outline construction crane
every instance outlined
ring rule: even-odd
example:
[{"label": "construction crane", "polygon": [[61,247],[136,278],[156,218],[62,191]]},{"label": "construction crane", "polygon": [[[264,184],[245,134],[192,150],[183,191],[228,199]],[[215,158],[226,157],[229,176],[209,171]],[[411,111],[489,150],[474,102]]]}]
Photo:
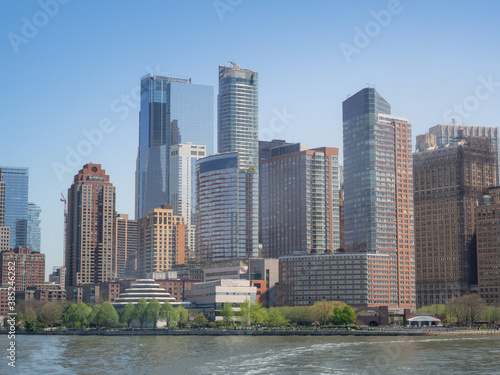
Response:
[{"label": "construction crane", "polygon": [[241,67],[239,65],[232,61],[229,61],[229,63],[233,65],[233,68],[235,68],[239,69]]},{"label": "construction crane", "polygon": [[63,244],[64,242],[63,249],[63,267],[66,267],[66,251],[67,231],[67,201],[62,192],[61,195],[60,201],[63,202],[64,202],[64,239]]}]

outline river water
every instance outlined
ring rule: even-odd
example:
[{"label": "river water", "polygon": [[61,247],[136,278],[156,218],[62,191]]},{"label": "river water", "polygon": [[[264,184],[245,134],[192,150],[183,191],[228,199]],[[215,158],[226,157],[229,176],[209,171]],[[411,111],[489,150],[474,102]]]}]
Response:
[{"label": "river water", "polygon": [[[16,369],[7,366],[8,359],[3,355],[0,364],[0,374],[164,374],[354,374],[500,374],[500,335],[421,337],[365,337],[343,336],[315,337],[294,337],[182,336],[37,336],[17,335],[16,340]],[[0,342],[6,343],[7,335],[1,335]]]}]

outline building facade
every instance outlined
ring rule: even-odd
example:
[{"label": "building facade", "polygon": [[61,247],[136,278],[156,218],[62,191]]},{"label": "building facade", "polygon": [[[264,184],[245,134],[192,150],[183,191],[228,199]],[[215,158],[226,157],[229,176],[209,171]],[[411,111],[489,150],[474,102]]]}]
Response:
[{"label": "building facade", "polygon": [[215,321],[224,319],[219,313],[225,303],[229,303],[233,307],[233,311],[237,312],[240,311],[240,305],[247,300],[251,302],[255,301],[257,297],[257,288],[251,285],[250,280],[228,280],[224,279],[194,284],[191,289],[185,292],[186,300],[194,304],[194,309],[203,313],[209,319]]},{"label": "building facade", "polygon": [[8,167],[0,167],[0,173],[5,184],[5,200],[4,225],[10,228],[10,244],[9,248],[22,247],[27,247],[27,231],[28,209],[28,191],[29,173],[28,168]]},{"label": "building facade", "polygon": [[136,219],[146,216],[151,209],[170,203],[170,145],[189,142],[200,145],[206,145],[208,155],[214,152],[214,91],[213,86],[192,84],[190,78],[154,75],[146,75],[141,80],[141,103],[139,125],[139,145],[136,169]]},{"label": "building facade", "polygon": [[197,247],[201,262],[208,263],[220,260],[254,257],[258,257],[258,176],[254,167],[246,168],[241,164],[238,152],[214,155],[199,160],[197,166]]},{"label": "building facade", "polygon": [[303,151],[290,153],[270,158],[262,161],[260,173],[261,187],[261,225],[263,253],[265,257],[277,258],[281,256],[296,254],[306,251],[310,253],[331,253],[340,247],[339,218],[339,179],[338,148],[324,147]]},{"label": "building facade", "polygon": [[[45,254],[32,252],[29,248],[15,248],[10,251],[0,253],[0,279],[2,284],[8,284],[16,289],[16,291],[25,291],[28,287],[45,283]],[[16,285],[11,285],[13,280]],[[11,279],[14,272],[14,280]]]},{"label": "building facade", "polygon": [[238,152],[241,159],[240,163],[241,167],[246,169],[250,167],[258,168],[259,147],[258,136],[258,73],[251,70],[240,68],[240,66],[233,63],[232,67],[224,66],[219,66],[218,122],[218,153]]},{"label": "building facade", "polygon": [[114,267],[116,270],[116,278],[132,277],[135,275],[137,259],[138,234],[137,229],[137,221],[129,219],[128,214],[119,214],[115,216],[114,247],[114,252],[113,256],[114,262]]},{"label": "building facade", "polygon": [[360,252],[361,253],[345,253],[292,256],[287,256],[280,258],[280,283],[279,300],[281,306],[292,306],[311,305],[324,299],[328,301],[340,301],[356,307],[396,306],[399,298],[397,257],[395,255]]},{"label": "building facade", "polygon": [[498,127],[492,127],[448,124],[439,124],[429,129],[429,134],[435,136],[437,145],[456,144],[459,142],[462,137],[483,137],[488,138],[491,142],[491,146],[496,154],[497,156],[497,176],[496,185],[499,185],[500,171],[499,135],[498,131]]},{"label": "building facade", "polygon": [[41,252],[41,219],[40,221],[41,210],[40,206],[30,202],[28,205],[27,233],[27,246],[31,248],[32,251],[37,252]]},{"label": "building facade", "polygon": [[417,277],[417,302],[419,306],[445,303],[455,297],[460,296],[470,291],[471,286],[477,284],[476,254],[474,234],[475,226],[475,210],[478,204],[482,202],[484,189],[496,184],[497,157],[488,139],[482,138],[462,138],[461,142],[436,147],[434,139],[429,139],[429,149],[421,140],[418,151],[413,155],[414,172],[415,230]]},{"label": "building facade", "polygon": [[71,286],[104,282],[116,277],[116,263],[114,258],[115,198],[115,189],[101,165],[89,163],[85,165],[74,178],[73,184],[68,190],[68,203],[66,253],[66,287]]},{"label": "building facade", "polygon": [[499,235],[500,213],[500,187],[493,187],[486,190],[482,204],[476,208],[476,227],[478,283],[477,287],[479,295],[485,300],[487,304],[496,306],[500,305],[500,239]]},{"label": "building facade", "polygon": [[415,261],[414,238],[412,147],[411,124],[404,118],[391,115],[390,104],[378,94],[374,88],[365,88],[347,99],[343,102],[344,176],[344,207],[343,215],[344,221],[344,239],[346,252],[373,252],[394,256],[398,262],[398,294],[392,294],[389,306],[394,305],[401,307],[414,308],[416,303],[415,286]]},{"label": "building facade", "polygon": [[174,266],[178,264],[184,264],[187,244],[187,235],[186,228],[183,217],[174,215],[171,205],[163,205],[160,207],[150,210],[148,215],[138,220],[138,243],[137,260],[138,268],[137,272],[139,277],[145,277],[147,273],[169,270]]},{"label": "building facade", "polygon": [[206,146],[189,143],[172,145],[170,149],[170,169],[171,173],[170,184],[170,201],[175,215],[182,216],[187,227],[188,240],[186,253],[187,259],[193,261],[196,257],[196,161],[207,156]]}]

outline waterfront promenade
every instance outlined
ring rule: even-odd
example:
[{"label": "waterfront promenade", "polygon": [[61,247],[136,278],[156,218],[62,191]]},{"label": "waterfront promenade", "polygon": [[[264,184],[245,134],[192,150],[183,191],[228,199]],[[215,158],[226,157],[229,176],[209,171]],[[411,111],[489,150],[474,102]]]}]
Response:
[{"label": "waterfront promenade", "polygon": [[[500,334],[500,330],[494,329],[481,329],[435,328],[388,328],[366,329],[357,330],[351,329],[321,329],[317,330],[299,329],[278,330],[268,329],[251,330],[237,329],[178,329],[174,330],[158,329],[96,330],[98,329],[81,330],[75,329],[44,331],[31,332],[21,331],[16,332],[16,334],[29,335],[71,335],[90,336],[94,335],[101,336],[418,336],[467,335],[483,335]],[[0,333],[8,333],[3,329]]]}]

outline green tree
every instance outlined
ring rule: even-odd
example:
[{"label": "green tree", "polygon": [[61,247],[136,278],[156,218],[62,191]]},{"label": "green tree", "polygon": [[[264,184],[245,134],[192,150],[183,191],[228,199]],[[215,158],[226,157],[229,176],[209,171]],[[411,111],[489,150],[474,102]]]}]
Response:
[{"label": "green tree", "polygon": [[171,304],[170,302],[166,301],[165,301],[162,306],[160,312],[160,319],[164,320],[166,323],[167,328],[174,326],[174,327],[177,325],[179,317],[178,318],[178,313]]},{"label": "green tree", "polygon": [[98,320],[98,314],[101,308],[101,304],[95,304],[92,308],[91,312],[88,318],[88,323],[94,326],[100,326],[100,322]]},{"label": "green tree", "polygon": [[97,323],[105,327],[109,327],[112,323],[117,323],[119,318],[117,313],[116,310],[112,304],[106,301],[102,303],[100,308],[97,314],[96,319]]},{"label": "green tree", "polygon": [[157,298],[154,298],[149,301],[147,308],[146,307],[145,313],[147,321],[151,321],[154,325],[155,330],[157,326],[157,322],[160,318],[160,311],[162,306],[161,305],[156,299]]},{"label": "green tree", "polygon": [[143,298],[141,298],[136,305],[134,309],[134,315],[133,313],[134,320],[139,320],[141,329],[143,328],[143,324],[146,320],[147,317],[145,313],[147,308],[147,301]]},{"label": "green tree", "polygon": [[127,324],[127,328],[129,328],[133,320],[134,306],[130,301],[127,305],[125,305],[120,314],[119,321],[120,323]]},{"label": "green tree", "polygon": [[311,314],[314,320],[319,322],[322,325],[327,324],[331,317],[336,306],[343,308],[344,303],[331,301],[322,300],[322,301],[317,302],[312,306],[310,308]]},{"label": "green tree", "polygon": [[280,308],[271,308],[268,310],[269,322],[268,320],[268,325],[272,327],[281,327],[287,324],[289,322],[288,321],[285,317]]},{"label": "green tree", "polygon": [[193,324],[199,327],[205,327],[209,323],[208,320],[203,313],[199,313],[195,315],[193,320]]},{"label": "green tree", "polygon": [[267,322],[268,318],[267,312],[265,308],[263,308],[261,303],[257,300],[256,300],[251,303],[250,308],[250,320],[252,324],[264,324]]},{"label": "green tree", "polygon": [[226,328],[228,327],[231,322],[232,324],[232,320],[234,316],[234,312],[231,306],[227,301],[223,306],[220,311],[220,314],[223,318],[224,323],[225,321]]},{"label": "green tree", "polygon": [[250,324],[251,310],[250,303],[249,299],[246,299],[240,306],[240,313],[239,311],[240,320],[245,328]]},{"label": "green tree", "polygon": [[82,302],[79,302],[76,306],[75,315],[76,313],[76,321],[81,324],[80,325],[82,328],[88,324],[88,320],[89,316],[92,311],[92,308]]},{"label": "green tree", "polygon": [[354,324],[356,321],[356,315],[352,307],[348,305],[345,305],[342,311],[342,317],[345,325],[346,324]]},{"label": "green tree", "polygon": [[42,317],[47,323],[50,326],[61,323],[62,319],[62,315],[63,311],[62,307],[59,303],[53,302],[49,302],[44,305],[40,313]]},{"label": "green tree", "polygon": [[186,323],[187,323],[188,319],[188,311],[182,306],[180,306],[176,308],[179,319],[178,317],[178,319],[180,326],[181,330]]},{"label": "green tree", "polygon": [[67,327],[70,326],[73,328],[75,328],[77,322],[76,317],[76,313],[77,305],[73,304],[68,307],[63,316],[63,322]]},{"label": "green tree", "polygon": [[289,307],[283,308],[283,313],[287,319],[291,322],[301,325],[308,325],[313,322],[310,306],[296,306],[294,307]]}]

